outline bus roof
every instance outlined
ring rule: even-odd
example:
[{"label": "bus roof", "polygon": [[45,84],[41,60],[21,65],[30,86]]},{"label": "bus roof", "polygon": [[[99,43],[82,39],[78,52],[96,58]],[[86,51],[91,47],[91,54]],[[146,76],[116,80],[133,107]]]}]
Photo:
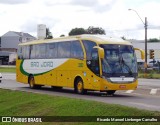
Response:
[{"label": "bus roof", "polygon": [[28,42],[18,44],[21,45],[29,45],[38,44],[45,43],[60,42],[67,41],[82,40],[89,40],[94,41],[98,44],[121,44],[130,45],[132,44],[128,41],[126,41],[120,38],[116,38],[108,37],[105,35],[91,35],[86,34],[82,35],[78,35],[74,36],[62,37],[57,38],[49,39],[36,40]]}]

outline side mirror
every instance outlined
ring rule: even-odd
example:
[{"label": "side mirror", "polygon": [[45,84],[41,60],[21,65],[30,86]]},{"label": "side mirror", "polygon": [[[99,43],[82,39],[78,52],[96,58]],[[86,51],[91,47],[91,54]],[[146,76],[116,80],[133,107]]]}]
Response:
[{"label": "side mirror", "polygon": [[104,49],[98,46],[94,46],[93,48],[97,49],[99,54],[99,57],[102,59],[104,59]]},{"label": "side mirror", "polygon": [[141,58],[142,60],[145,59],[145,54],[144,50],[138,48],[134,48],[134,50],[137,50],[141,52]]}]

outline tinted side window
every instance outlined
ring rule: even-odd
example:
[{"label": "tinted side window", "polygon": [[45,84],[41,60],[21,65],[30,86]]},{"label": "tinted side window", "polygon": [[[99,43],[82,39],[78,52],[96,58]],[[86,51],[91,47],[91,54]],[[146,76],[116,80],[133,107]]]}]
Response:
[{"label": "tinted side window", "polygon": [[33,59],[37,56],[35,56],[36,54],[36,50],[35,45],[31,45],[30,48],[30,58]]},{"label": "tinted side window", "polygon": [[83,42],[86,52],[86,54],[87,58],[86,56],[87,60],[91,60],[91,52],[93,51],[93,47],[96,46],[96,43],[92,42],[93,41],[83,40]]},{"label": "tinted side window", "polygon": [[58,44],[58,57],[61,58],[69,58],[70,56],[70,46],[71,48],[70,42],[61,42],[59,43]]},{"label": "tinted side window", "polygon": [[97,49],[92,48],[97,45],[95,44],[97,43],[95,43],[91,41],[84,40],[83,42],[86,52],[87,60],[86,61],[88,62],[86,62],[89,69],[98,76],[100,75],[99,60],[98,53]]},{"label": "tinted side window", "polygon": [[18,59],[23,59],[23,54],[22,47],[20,45],[18,48]]},{"label": "tinted side window", "polygon": [[72,41],[71,44],[71,57],[74,58],[83,58],[84,57],[84,53],[83,52],[82,47],[79,41]]},{"label": "tinted side window", "polygon": [[57,56],[57,43],[51,43],[47,44],[47,50],[46,57],[49,58],[56,58]]},{"label": "tinted side window", "polygon": [[35,45],[35,50],[36,58],[39,59],[45,58],[46,54],[46,44],[38,44],[40,45]]},{"label": "tinted side window", "polygon": [[24,46],[23,49],[23,58],[25,59],[29,59],[29,50],[30,52],[29,48],[30,50],[29,46]]},{"label": "tinted side window", "polygon": [[36,59],[40,58],[40,53],[39,52],[40,48],[39,45],[34,45],[35,47],[35,57]]}]

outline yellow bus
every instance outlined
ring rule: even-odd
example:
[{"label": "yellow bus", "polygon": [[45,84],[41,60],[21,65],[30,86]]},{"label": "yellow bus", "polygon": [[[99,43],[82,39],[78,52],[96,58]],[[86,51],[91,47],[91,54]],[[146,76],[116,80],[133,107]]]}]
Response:
[{"label": "yellow bus", "polygon": [[[65,87],[74,88],[76,93],[83,94],[90,90],[103,92],[107,92],[107,94],[114,94],[116,90],[135,90],[138,84],[137,59],[136,60],[135,49],[130,42],[121,39],[109,38],[104,35],[78,35],[80,36],[65,37],[52,39],[38,40],[19,44],[18,49],[18,57],[16,63],[16,80],[19,82],[29,84],[30,88],[39,88],[42,86],[50,86],[53,88],[61,88]],[[137,48],[136,50],[140,50],[143,60],[144,56],[144,52]]]}]

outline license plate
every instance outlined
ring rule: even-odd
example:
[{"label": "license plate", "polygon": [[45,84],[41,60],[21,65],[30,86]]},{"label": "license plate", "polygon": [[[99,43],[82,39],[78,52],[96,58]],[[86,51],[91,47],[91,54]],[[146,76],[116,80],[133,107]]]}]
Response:
[{"label": "license plate", "polygon": [[126,85],[120,85],[119,88],[124,89],[126,88]]}]

